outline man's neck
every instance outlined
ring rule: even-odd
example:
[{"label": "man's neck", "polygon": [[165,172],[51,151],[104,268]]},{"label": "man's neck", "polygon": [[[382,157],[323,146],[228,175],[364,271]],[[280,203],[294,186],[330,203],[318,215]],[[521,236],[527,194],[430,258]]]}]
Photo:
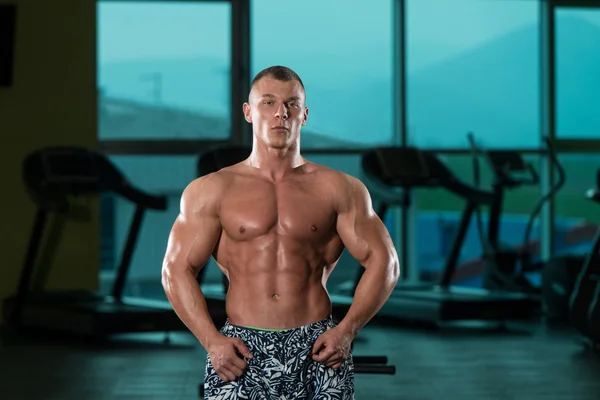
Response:
[{"label": "man's neck", "polygon": [[297,145],[282,149],[270,148],[260,144],[255,144],[248,159],[251,166],[258,169],[265,177],[273,181],[280,181],[286,176],[305,163],[304,159],[300,154],[299,146]]}]

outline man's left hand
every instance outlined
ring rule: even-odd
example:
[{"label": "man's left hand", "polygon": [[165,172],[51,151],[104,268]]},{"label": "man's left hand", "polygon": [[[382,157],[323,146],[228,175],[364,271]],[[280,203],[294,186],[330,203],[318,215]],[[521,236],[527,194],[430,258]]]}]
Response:
[{"label": "man's left hand", "polygon": [[336,369],[338,368],[348,359],[351,347],[351,344],[354,338],[353,336],[337,327],[335,327],[328,330],[319,336],[314,345],[312,350],[313,360],[322,363],[327,366]]}]

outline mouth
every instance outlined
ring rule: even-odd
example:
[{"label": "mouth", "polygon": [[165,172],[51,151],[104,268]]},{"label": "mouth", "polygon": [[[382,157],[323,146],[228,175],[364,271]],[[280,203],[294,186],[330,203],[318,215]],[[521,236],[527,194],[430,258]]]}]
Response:
[{"label": "mouth", "polygon": [[277,126],[272,128],[271,129],[277,132],[287,132],[289,129],[287,127],[281,126]]}]

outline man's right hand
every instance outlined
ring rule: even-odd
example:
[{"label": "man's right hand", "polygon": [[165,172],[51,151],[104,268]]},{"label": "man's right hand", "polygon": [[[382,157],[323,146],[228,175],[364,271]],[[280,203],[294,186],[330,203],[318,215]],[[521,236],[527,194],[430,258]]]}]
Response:
[{"label": "man's right hand", "polygon": [[207,350],[209,355],[210,361],[216,372],[224,382],[234,381],[243,374],[247,367],[247,363],[243,357],[250,359],[254,357],[241,339],[221,336],[211,344]]}]

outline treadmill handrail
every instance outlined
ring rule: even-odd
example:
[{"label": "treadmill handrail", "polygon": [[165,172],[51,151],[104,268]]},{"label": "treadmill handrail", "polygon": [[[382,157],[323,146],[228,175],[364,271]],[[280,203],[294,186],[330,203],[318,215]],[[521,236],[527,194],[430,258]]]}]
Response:
[{"label": "treadmill handrail", "polygon": [[166,210],[168,201],[166,195],[156,195],[144,192],[130,185],[126,185],[118,188],[116,188],[112,191],[126,198],[137,205],[147,209],[160,210]]},{"label": "treadmill handrail", "polygon": [[458,195],[473,202],[474,203],[480,205],[490,205],[494,202],[495,196],[493,192],[489,192],[481,189],[477,189],[458,180],[443,182],[441,186]]},{"label": "treadmill handrail", "polygon": [[[495,197],[493,192],[476,188],[463,182],[454,174],[450,171],[434,152],[430,151],[422,151],[413,147],[378,147],[363,154],[362,163],[362,171],[369,180],[380,183],[388,187],[408,189],[416,187],[439,187],[444,188],[449,191],[478,205],[491,205]],[[409,175],[405,176],[400,175],[394,178],[395,183],[386,182],[378,176],[369,165],[368,158],[376,159],[381,163],[383,159],[376,154],[384,151],[397,151],[401,157],[401,151],[410,151],[417,154],[423,170],[418,172],[422,174],[418,176]],[[432,172],[442,167],[446,176],[437,176]],[[402,183],[404,178],[407,183]],[[375,168],[381,168],[380,164]]]}]

